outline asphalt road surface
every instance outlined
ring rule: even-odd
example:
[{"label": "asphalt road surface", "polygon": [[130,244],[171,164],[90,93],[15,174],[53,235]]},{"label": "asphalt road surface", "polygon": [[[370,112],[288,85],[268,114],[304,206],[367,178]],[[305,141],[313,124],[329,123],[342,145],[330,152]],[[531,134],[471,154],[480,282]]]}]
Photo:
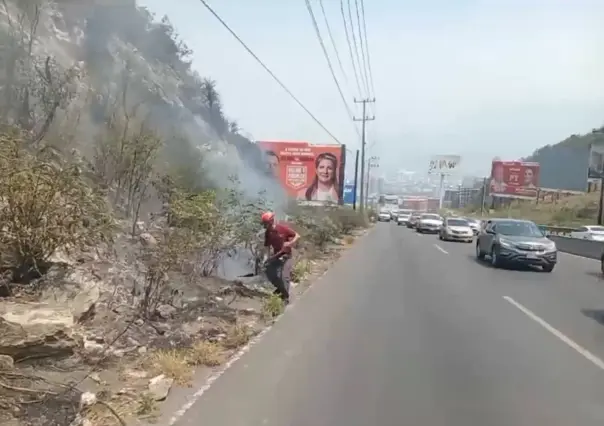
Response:
[{"label": "asphalt road surface", "polygon": [[421,235],[393,224],[381,223],[349,252],[291,308],[264,338],[219,378],[178,421],[179,426],[460,426],[604,426],[604,324],[604,286],[597,274],[599,263],[562,254],[555,270],[551,274],[529,270],[499,270],[475,261],[473,244],[440,242],[436,236]]}]

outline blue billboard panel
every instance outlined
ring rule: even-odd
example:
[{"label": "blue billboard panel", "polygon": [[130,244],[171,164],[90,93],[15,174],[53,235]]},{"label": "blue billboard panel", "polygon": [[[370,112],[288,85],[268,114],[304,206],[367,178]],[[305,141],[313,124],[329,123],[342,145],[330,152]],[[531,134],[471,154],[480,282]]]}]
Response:
[{"label": "blue billboard panel", "polygon": [[355,201],[355,188],[354,184],[345,184],[343,190],[343,203],[352,205]]}]

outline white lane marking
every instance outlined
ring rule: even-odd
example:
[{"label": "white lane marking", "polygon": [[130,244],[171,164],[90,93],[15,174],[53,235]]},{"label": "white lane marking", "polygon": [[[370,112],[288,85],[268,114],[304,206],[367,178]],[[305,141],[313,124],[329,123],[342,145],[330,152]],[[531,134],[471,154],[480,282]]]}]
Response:
[{"label": "white lane marking", "polygon": [[531,319],[536,322],[556,337],[592,363],[597,367],[604,371],[604,361],[589,351],[555,328],[524,306],[509,296],[503,296],[504,299],[522,312]]},{"label": "white lane marking", "polygon": [[[199,400],[223,374],[224,374],[254,346],[260,342],[268,332],[270,332],[277,322],[281,320],[285,314],[295,308],[302,299],[315,287],[320,287],[320,285],[316,285],[329,271],[331,267],[314,279],[312,283],[287,306],[282,314],[274,320],[272,324],[268,326],[253,338],[244,346],[237,351],[221,368],[211,375],[180,409],[175,412],[170,419],[167,426],[174,426]],[[371,230],[358,238],[355,243],[361,242],[365,237],[371,233]]]},{"label": "white lane marking", "polygon": [[445,254],[449,254],[449,253],[437,244],[434,244],[434,247],[440,251]]}]

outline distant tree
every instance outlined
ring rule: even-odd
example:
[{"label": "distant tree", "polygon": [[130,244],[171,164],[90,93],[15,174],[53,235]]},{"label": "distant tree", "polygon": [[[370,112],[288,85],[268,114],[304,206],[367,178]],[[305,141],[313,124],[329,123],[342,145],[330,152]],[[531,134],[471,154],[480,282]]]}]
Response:
[{"label": "distant tree", "polygon": [[217,85],[216,81],[208,78],[204,78],[201,83],[202,98],[204,103],[207,108],[211,111],[215,109],[222,109],[221,100],[219,94],[216,87]]},{"label": "distant tree", "polygon": [[234,119],[233,121],[229,121],[228,126],[229,132],[233,134],[239,134],[239,133],[241,129],[238,124]]}]

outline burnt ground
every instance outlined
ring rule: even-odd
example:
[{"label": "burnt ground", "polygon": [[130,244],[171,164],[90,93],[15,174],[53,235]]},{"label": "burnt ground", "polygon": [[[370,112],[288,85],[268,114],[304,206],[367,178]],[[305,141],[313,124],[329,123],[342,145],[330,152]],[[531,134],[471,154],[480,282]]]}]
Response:
[{"label": "burnt ground", "polygon": [[[196,285],[175,282],[175,291],[169,302],[159,307],[153,317],[145,319],[137,317],[126,288],[113,288],[111,294],[98,302],[94,316],[74,330],[81,340],[73,353],[68,356],[17,360],[13,369],[0,369],[0,425],[52,426],[69,425],[80,411],[97,425],[120,425],[120,419],[152,419],[160,413],[161,402],[149,397],[150,379],[162,374],[175,381],[169,386],[185,386],[195,370],[217,368],[244,343],[267,326],[272,320],[266,313],[266,297],[272,290],[261,276],[235,280],[208,276],[198,281]],[[303,293],[341,254],[355,239],[349,238],[320,251],[307,249],[300,253],[298,261],[303,278],[292,284],[294,297]],[[199,342],[210,342],[220,349],[220,354],[209,359],[204,348],[201,361],[192,362],[192,357],[200,361]],[[80,402],[83,392],[92,392],[100,402],[82,412]],[[104,265],[96,270],[110,271],[113,266]],[[241,329],[245,329],[245,337],[241,336]]]}]

